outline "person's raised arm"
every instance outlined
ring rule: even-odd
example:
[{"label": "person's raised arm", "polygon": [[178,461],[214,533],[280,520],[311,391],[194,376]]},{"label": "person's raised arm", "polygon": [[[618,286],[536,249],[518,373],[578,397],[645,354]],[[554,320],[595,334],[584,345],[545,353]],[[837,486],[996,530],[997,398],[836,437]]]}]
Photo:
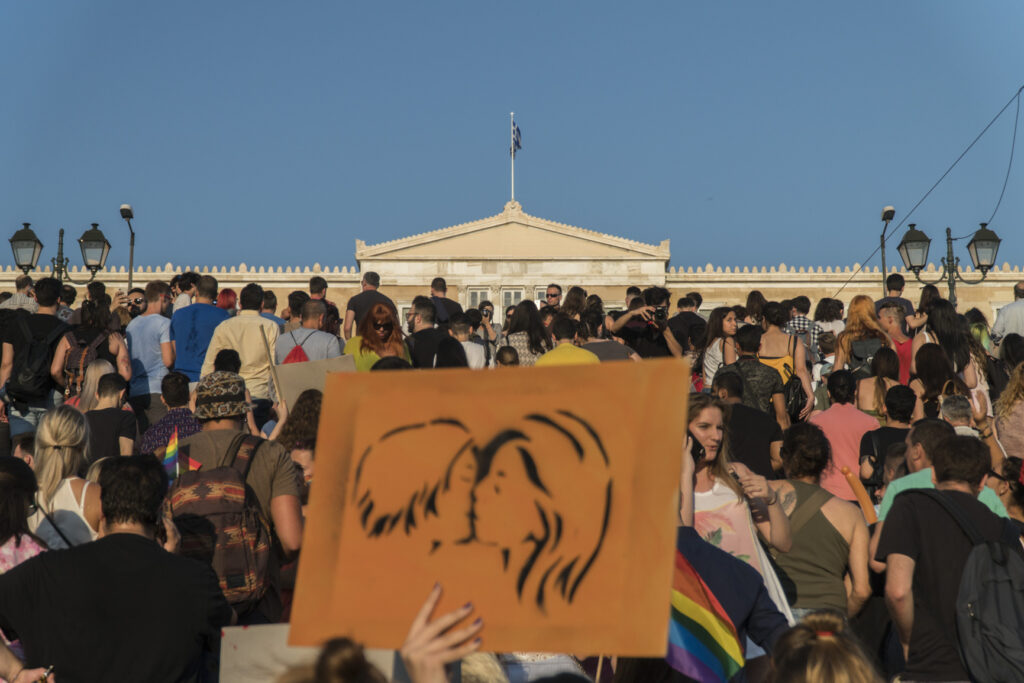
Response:
[{"label": "person's raised arm", "polygon": [[694,481],[695,463],[692,453],[692,440],[688,435],[685,440],[682,455],[680,486],[680,523],[684,526],[693,526],[694,518]]},{"label": "person's raised arm", "polygon": [[609,329],[613,334],[618,332],[631,320],[639,316],[649,320],[654,307],[646,306],[626,312],[618,317],[618,319],[614,321]]},{"label": "person's raised arm", "polygon": [[728,466],[736,475],[746,497],[759,532],[773,546],[781,552],[788,552],[792,545],[789,520],[781,504],[778,486],[771,485],[766,478],[755,473],[741,463],[732,463]]},{"label": "person's raised arm", "polygon": [[355,319],[355,311],[349,308],[346,312],[343,324],[343,336],[346,341],[351,338]]},{"label": "person's raised arm", "polygon": [[59,342],[55,350],[51,364],[50,373],[53,380],[59,387],[64,387],[66,383],[66,379],[64,375],[64,368],[67,354],[70,348],[70,344],[65,335]]},{"label": "person's raised arm", "polygon": [[894,553],[888,555],[887,562],[885,593],[885,600],[891,616],[896,627],[905,656],[908,652],[914,619],[913,592],[912,583],[915,565],[915,560],[902,554]]},{"label": "person's raised arm", "polygon": [[869,531],[861,513],[854,505],[849,504],[847,514],[854,518],[852,538],[849,544],[848,571],[850,578],[850,589],[847,599],[847,616],[852,617],[859,612],[871,595],[870,577],[868,565],[869,539]]},{"label": "person's raised arm", "polygon": [[441,585],[437,583],[412,623],[406,639],[399,652],[411,683],[448,683],[448,678],[445,668],[446,664],[460,660],[480,648],[481,639],[477,637],[483,626],[483,621],[479,618],[468,625],[459,626],[472,612],[473,606],[469,603],[451,612],[431,619],[442,593]]},{"label": "person's raised arm", "polygon": [[293,557],[301,548],[303,524],[302,523],[301,504],[298,495],[287,494],[273,497],[270,504],[270,510],[275,533],[287,557]]},{"label": "person's raised arm", "polygon": [[666,325],[662,330],[662,334],[666,341],[670,353],[676,358],[683,358],[683,350],[671,329]]}]

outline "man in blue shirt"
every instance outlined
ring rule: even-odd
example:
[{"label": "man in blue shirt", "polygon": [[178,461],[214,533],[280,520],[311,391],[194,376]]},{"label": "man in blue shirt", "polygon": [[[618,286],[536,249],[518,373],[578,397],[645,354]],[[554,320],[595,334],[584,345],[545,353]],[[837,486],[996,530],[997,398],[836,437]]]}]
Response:
[{"label": "man in blue shirt", "polygon": [[161,381],[175,363],[175,354],[169,331],[170,322],[163,314],[170,304],[169,288],[166,282],[152,281],[147,284],[145,289],[146,311],[128,323],[126,330],[127,345],[131,362],[130,403],[139,422],[139,428],[142,432],[166,414],[166,409],[160,401]]},{"label": "man in blue shirt", "polygon": [[170,323],[170,337],[176,353],[175,370],[185,374],[192,385],[200,380],[200,370],[204,361],[211,338],[216,327],[230,316],[228,312],[215,305],[218,289],[218,282],[213,276],[205,275],[200,278],[197,286],[195,300],[192,305],[175,312]]},{"label": "man in blue shirt", "polygon": [[276,295],[271,290],[265,290],[263,302],[260,312],[260,316],[270,320],[278,324],[279,332],[283,333],[286,324],[285,320],[277,316],[276,313],[278,302]]}]

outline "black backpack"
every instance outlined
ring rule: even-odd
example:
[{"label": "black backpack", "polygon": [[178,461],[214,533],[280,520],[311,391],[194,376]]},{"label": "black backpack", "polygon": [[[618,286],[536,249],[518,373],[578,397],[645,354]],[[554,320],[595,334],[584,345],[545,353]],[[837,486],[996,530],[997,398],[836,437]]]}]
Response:
[{"label": "black backpack", "polygon": [[973,681],[995,683],[1024,681],[1024,560],[1013,548],[1021,543],[1019,531],[1010,520],[1004,520],[1003,536],[997,541],[985,541],[971,521],[957,506],[936,490],[920,489],[913,492],[925,495],[941,505],[956,522],[971,542],[973,547],[965,564],[956,600],[956,622],[962,663]]},{"label": "black backpack", "polygon": [[56,325],[46,336],[38,337],[33,335],[27,323],[27,316],[21,315],[16,318],[16,323],[26,343],[17,349],[13,362],[13,370],[7,386],[7,394],[17,402],[32,402],[46,399],[53,386],[50,370],[53,344],[67,332],[67,326],[63,323]]},{"label": "black backpack", "polygon": [[860,380],[871,376],[871,366],[874,356],[883,344],[882,340],[873,337],[859,340],[852,340],[850,350],[850,358],[847,362],[850,371],[853,372],[855,379]]}]

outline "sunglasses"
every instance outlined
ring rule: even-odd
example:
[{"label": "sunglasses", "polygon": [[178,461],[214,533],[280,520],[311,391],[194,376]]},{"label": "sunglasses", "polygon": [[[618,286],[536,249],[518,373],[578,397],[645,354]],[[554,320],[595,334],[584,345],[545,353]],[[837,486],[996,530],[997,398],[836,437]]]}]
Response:
[{"label": "sunglasses", "polygon": [[394,329],[392,323],[374,323],[374,328],[381,331]]},{"label": "sunglasses", "polygon": [[558,298],[560,295],[556,293],[547,293],[545,297],[549,299],[554,298]]},{"label": "sunglasses", "polygon": [[140,306],[145,302],[144,298],[140,297],[139,298],[135,298],[130,300],[132,304],[139,306]]}]

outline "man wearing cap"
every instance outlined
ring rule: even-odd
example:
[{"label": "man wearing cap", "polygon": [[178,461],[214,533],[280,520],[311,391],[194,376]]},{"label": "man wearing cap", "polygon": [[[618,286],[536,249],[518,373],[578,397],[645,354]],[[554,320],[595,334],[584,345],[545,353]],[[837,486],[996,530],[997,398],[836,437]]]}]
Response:
[{"label": "man wearing cap", "polygon": [[[280,585],[276,578],[280,562],[293,558],[301,546],[302,524],[300,497],[301,475],[284,447],[278,443],[262,439],[254,453],[246,482],[253,492],[279,543],[274,545],[283,552],[273,558],[271,570],[272,584],[266,596],[255,609],[258,615],[248,623],[261,623],[260,615],[269,622],[276,622],[281,616]],[[179,456],[186,463],[190,459],[199,463],[202,469],[210,469],[228,464],[246,434],[245,419],[250,408],[245,399],[245,383],[238,374],[222,371],[215,371],[203,377],[196,386],[194,415],[201,425],[200,432],[182,441]]]}]

